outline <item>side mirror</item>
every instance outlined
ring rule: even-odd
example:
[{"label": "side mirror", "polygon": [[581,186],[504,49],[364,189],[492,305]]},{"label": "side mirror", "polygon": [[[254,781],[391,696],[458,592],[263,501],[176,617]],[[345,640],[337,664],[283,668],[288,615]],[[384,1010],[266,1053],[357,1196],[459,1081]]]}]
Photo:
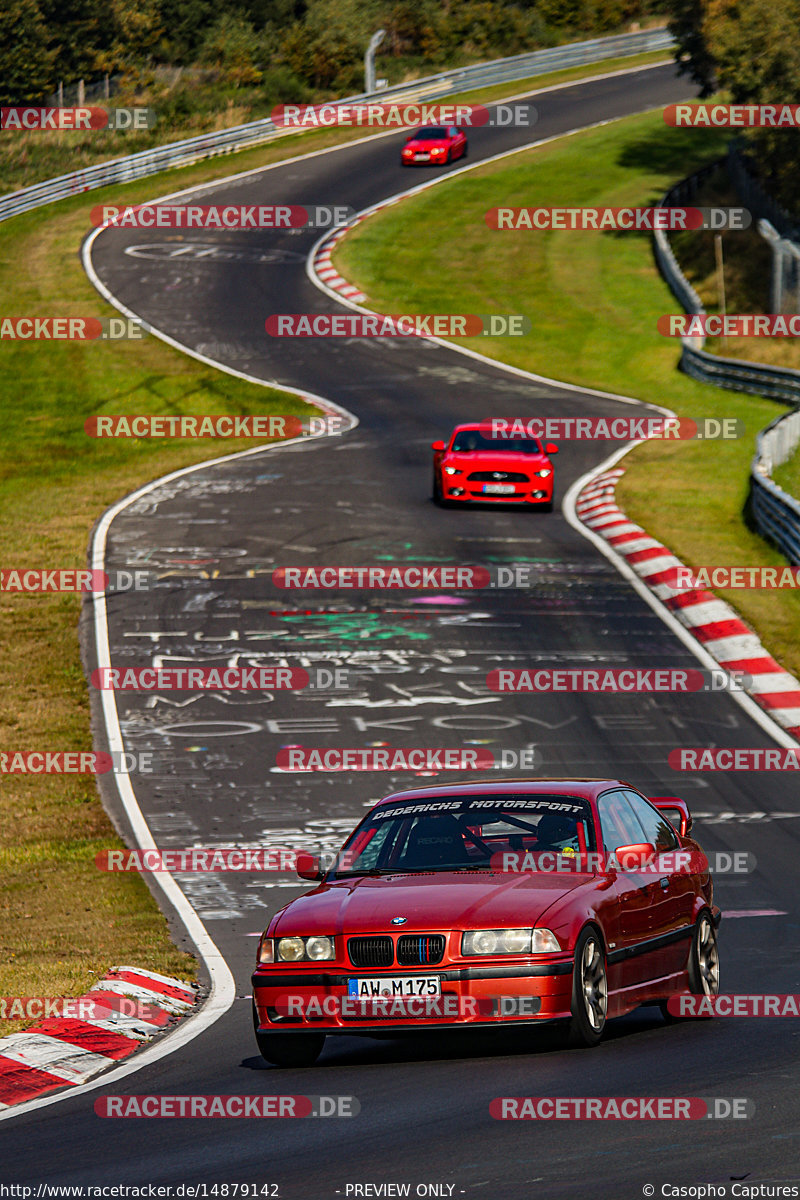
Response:
[{"label": "side mirror", "polygon": [[670,796],[661,796],[659,797],[649,797],[650,801],[658,811],[663,813],[678,830],[681,837],[686,836],[691,831],[693,823],[687,803],[678,797]]},{"label": "side mirror", "polygon": [[622,871],[634,871],[641,870],[656,857],[655,847],[650,843],[637,843],[619,847],[612,853]]},{"label": "side mirror", "polygon": [[299,878],[306,880],[315,882],[321,880],[324,874],[318,857],[310,854],[302,853],[297,855],[296,864],[296,871]]},{"label": "side mirror", "polygon": [[558,446],[553,443],[548,443],[545,447],[545,453],[549,455],[556,454],[559,450]]},{"label": "side mirror", "polygon": [[436,441],[431,444],[431,449],[437,452],[444,452],[446,448],[444,441]]}]

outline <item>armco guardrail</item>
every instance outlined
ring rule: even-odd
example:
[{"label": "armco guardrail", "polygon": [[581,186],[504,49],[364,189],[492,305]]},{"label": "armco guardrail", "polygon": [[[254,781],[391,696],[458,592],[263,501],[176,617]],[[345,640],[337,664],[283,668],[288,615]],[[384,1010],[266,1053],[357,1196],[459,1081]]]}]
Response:
[{"label": "armco guardrail", "polygon": [[800,565],[800,502],[777,485],[771,477],[772,470],[790,457],[800,443],[800,410],[796,409],[779,417],[758,434],[756,454],[751,465],[751,510],[760,532],[778,545],[793,565]]},{"label": "armco guardrail", "polygon": [[[147,150],[44,181],[0,198],[0,221],[39,206],[97,188],[142,178],[170,168],[185,166],[200,160],[258,145],[293,131],[277,127],[269,117],[256,121]],[[662,28],[565,45],[444,72],[374,93],[347,97],[331,103],[341,104],[372,100],[432,98],[523,79],[563,68],[668,48],[674,44],[671,35]]]},{"label": "armco guardrail", "polygon": [[[776,543],[792,564],[800,564],[800,502],[780,488],[771,477],[772,469],[788,460],[800,441],[800,371],[713,355],[703,349],[705,338],[682,338],[681,369],[693,378],[725,388],[783,400],[795,406],[791,412],[781,415],[757,435],[756,453],[751,464],[751,513],[761,535]],[[704,308],[697,293],[682,273],[663,229],[654,232],[654,250],[657,263],[667,283],[687,312],[704,313]],[[679,205],[691,200],[706,177],[725,160],[710,165],[676,185],[662,198],[661,205]]]}]

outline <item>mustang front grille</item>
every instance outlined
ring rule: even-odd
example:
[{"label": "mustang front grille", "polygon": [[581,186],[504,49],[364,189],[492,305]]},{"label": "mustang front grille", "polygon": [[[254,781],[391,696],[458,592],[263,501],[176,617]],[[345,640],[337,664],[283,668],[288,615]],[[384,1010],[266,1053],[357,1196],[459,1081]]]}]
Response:
[{"label": "mustang front grille", "polygon": [[375,936],[373,937],[352,937],[348,939],[348,951],[351,962],[356,966],[362,968],[371,968],[391,966],[394,960],[393,946],[392,939],[387,936]]},{"label": "mustang front grille", "polygon": [[528,482],[528,476],[522,473],[517,472],[499,471],[479,471],[471,473],[467,476],[467,481],[482,482]]},{"label": "mustang front grille", "polygon": [[397,962],[402,965],[419,965],[439,963],[444,956],[445,946],[445,937],[439,933],[435,935],[404,935],[398,939],[397,948]]}]

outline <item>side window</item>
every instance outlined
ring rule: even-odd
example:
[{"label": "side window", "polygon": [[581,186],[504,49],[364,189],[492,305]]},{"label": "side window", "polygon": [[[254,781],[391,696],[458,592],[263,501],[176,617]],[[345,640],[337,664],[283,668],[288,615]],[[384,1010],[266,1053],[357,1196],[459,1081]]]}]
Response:
[{"label": "side window", "polygon": [[642,839],[642,829],[623,792],[618,791],[603,794],[598,801],[598,812],[600,819],[604,848],[607,853],[615,851],[621,846],[640,843]]},{"label": "side window", "polygon": [[386,819],[381,826],[364,829],[354,837],[347,848],[341,852],[338,862],[338,870],[369,870],[378,866],[379,858],[386,853],[398,831],[399,823]]},{"label": "side window", "polygon": [[459,130],[455,127],[449,127],[448,132],[449,136],[453,137],[457,137]]},{"label": "side window", "polygon": [[657,853],[662,853],[679,849],[679,843],[675,833],[666,817],[648,803],[644,798],[628,790],[625,794],[643,828],[646,840],[655,845]]}]

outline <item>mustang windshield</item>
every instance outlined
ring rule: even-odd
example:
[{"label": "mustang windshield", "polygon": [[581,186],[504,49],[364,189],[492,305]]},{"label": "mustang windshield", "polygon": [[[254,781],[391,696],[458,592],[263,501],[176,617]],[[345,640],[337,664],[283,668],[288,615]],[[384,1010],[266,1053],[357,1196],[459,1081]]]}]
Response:
[{"label": "mustang windshield", "polygon": [[440,797],[401,802],[378,808],[359,826],[340,853],[329,878],[359,875],[442,871],[505,870],[573,872],[587,869],[595,846],[593,826],[589,804],[580,797],[507,794],[498,796]]},{"label": "mustang windshield", "polygon": [[452,452],[460,453],[481,451],[542,454],[541,444],[537,439],[521,437],[512,438],[487,436],[475,428],[460,431],[456,436],[451,447]]}]

